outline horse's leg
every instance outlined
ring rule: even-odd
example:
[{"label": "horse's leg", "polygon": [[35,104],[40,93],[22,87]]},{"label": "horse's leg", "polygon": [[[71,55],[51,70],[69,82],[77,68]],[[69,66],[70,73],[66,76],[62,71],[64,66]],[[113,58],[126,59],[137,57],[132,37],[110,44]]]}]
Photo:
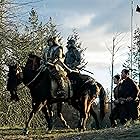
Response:
[{"label": "horse's leg", "polygon": [[16,90],[10,90],[11,98],[10,100],[13,101],[11,100],[19,101],[19,98],[17,94]]},{"label": "horse's leg", "polygon": [[44,113],[46,120],[48,124],[48,131],[51,132],[53,126],[52,123],[52,111],[51,113],[52,109],[53,108],[46,106],[45,105],[42,109],[43,114]]},{"label": "horse's leg", "polygon": [[84,96],[83,99],[83,104],[81,110],[80,116],[81,120],[81,130],[82,128],[85,132],[86,128],[86,124],[88,117],[88,111],[87,113],[88,105],[88,96]]},{"label": "horse's leg", "polygon": [[80,121],[78,125],[78,127],[79,131],[83,130],[84,132],[86,129],[86,121],[87,123],[88,114],[82,111],[81,113],[80,111]]},{"label": "horse's leg", "polygon": [[90,111],[90,113],[93,117],[95,120],[97,130],[98,129],[100,129],[100,127],[97,115],[91,106]]},{"label": "horse's leg", "polygon": [[67,128],[71,128],[70,127],[67,123],[63,116],[62,111],[62,103],[60,102],[58,103],[57,104],[57,114],[60,119],[65,127]]},{"label": "horse's leg", "polygon": [[71,105],[77,110],[79,111],[80,115],[80,119],[78,123],[77,128],[81,129],[81,115],[82,117],[81,112],[81,106],[82,106],[80,101],[78,100],[72,99],[71,101]]},{"label": "horse's leg", "polygon": [[72,99],[71,104],[76,110],[81,111],[81,102],[79,100],[77,101],[74,99]]},{"label": "horse's leg", "polygon": [[86,130],[86,123],[89,116],[89,112],[91,105],[92,104],[88,103],[88,96],[86,96],[84,104],[85,109],[84,112],[85,110],[84,115],[83,126],[83,130]]},{"label": "horse's leg", "polygon": [[91,100],[87,102],[88,106],[87,104],[87,108],[86,112],[89,113],[90,113],[90,110],[92,105],[96,98],[94,97],[93,96]]},{"label": "horse's leg", "polygon": [[32,119],[38,110],[39,110],[43,107],[42,103],[37,103],[31,107],[33,108],[29,116],[29,118],[25,125],[25,127],[23,131],[24,134],[28,134],[29,130],[28,132],[28,127],[29,127]]}]

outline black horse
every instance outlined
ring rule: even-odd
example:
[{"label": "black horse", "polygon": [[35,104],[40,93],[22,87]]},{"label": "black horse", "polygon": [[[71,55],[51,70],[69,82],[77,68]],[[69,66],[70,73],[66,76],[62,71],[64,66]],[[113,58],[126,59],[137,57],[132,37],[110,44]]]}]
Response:
[{"label": "black horse", "polygon": [[[36,112],[41,109],[45,116],[48,123],[48,129],[51,130],[52,128],[52,120],[51,105],[54,103],[58,103],[58,114],[64,125],[68,127],[68,126],[62,115],[61,110],[62,106],[62,102],[67,101],[67,99],[61,99],[53,98],[52,96],[52,92],[56,92],[55,88],[57,88],[57,83],[52,78],[48,69],[42,70],[39,69],[41,60],[38,56],[34,55],[30,55],[25,66],[23,70],[23,75],[22,82],[30,89],[30,91],[32,99],[32,112],[31,112],[28,120],[25,127],[25,132],[27,132],[27,129],[30,124],[31,120]],[[73,96],[71,97],[72,105],[75,108],[80,112],[80,128],[85,129],[86,122],[88,118],[89,114],[89,113],[94,116],[96,123],[97,127],[99,127],[99,123],[96,114],[91,106],[93,102],[97,95],[97,89],[101,89],[100,90],[99,94],[101,115],[102,120],[105,114],[104,109],[105,108],[106,96],[105,92],[101,84],[97,83],[92,79],[85,80],[84,78],[89,78],[89,76],[83,75],[76,73],[72,73],[68,75],[70,80],[74,82],[72,85],[73,89]],[[10,76],[10,72],[13,68],[11,65],[9,68],[9,78],[14,75],[11,74]],[[15,80],[16,79],[21,81],[21,77],[15,74]],[[14,89],[14,91],[20,82],[15,84],[15,88],[7,89],[10,91]],[[56,87],[53,86],[53,90],[52,87],[52,82],[56,83]],[[10,81],[8,81],[8,85],[11,85]],[[77,89],[83,89],[78,91]]]}]

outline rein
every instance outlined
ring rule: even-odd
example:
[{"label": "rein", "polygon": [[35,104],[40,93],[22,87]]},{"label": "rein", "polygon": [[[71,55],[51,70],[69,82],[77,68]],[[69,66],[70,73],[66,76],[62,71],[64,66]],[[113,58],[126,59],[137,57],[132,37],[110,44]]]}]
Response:
[{"label": "rein", "polygon": [[38,68],[41,70],[37,73],[37,74],[30,82],[25,85],[28,86],[33,82],[36,80],[36,79],[40,74],[44,68],[45,67]]},{"label": "rein", "polygon": [[28,86],[33,82],[36,80],[36,79],[40,74],[44,68],[45,67],[39,67],[38,70],[40,69],[40,70],[36,75],[30,82],[26,84],[22,87],[17,90],[20,90],[26,87],[27,86]]},{"label": "rein", "polygon": [[[33,82],[36,80],[36,79],[45,68],[45,65],[42,64],[37,70],[38,71],[39,69],[39,71],[33,79],[28,83],[27,84],[20,88],[18,89],[20,90],[27,86],[28,86]],[[28,58],[33,61],[33,67],[32,67],[34,70],[34,65],[36,61],[36,59],[32,58]],[[46,66],[47,64],[53,66],[55,65],[49,62],[47,62]]]}]

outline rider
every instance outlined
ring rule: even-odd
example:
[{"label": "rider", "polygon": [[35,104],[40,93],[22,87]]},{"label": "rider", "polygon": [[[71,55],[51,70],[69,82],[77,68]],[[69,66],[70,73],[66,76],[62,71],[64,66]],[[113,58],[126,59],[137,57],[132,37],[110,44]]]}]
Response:
[{"label": "rider", "polygon": [[75,70],[75,68],[76,70],[79,65],[80,65],[81,59],[81,54],[79,50],[78,52],[77,46],[75,40],[71,38],[72,39],[68,40],[67,44],[66,48],[67,46],[68,52],[67,50],[64,62],[68,67]]},{"label": "rider", "polygon": [[45,62],[48,66],[48,68],[52,74],[53,74],[56,79],[58,83],[58,87],[57,96],[61,97],[64,96],[65,96],[64,84],[64,80],[62,79],[66,79],[67,72],[68,73],[72,72],[72,70],[65,65],[64,62],[64,58],[63,47],[59,44],[59,40],[58,37],[52,37],[48,39],[47,44],[48,42],[48,48],[47,46],[44,50],[43,57],[45,61]]}]

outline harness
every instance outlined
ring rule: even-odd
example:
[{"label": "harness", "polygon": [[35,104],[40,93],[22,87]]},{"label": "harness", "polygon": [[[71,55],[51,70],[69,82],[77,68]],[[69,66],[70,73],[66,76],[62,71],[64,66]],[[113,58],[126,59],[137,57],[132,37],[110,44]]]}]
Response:
[{"label": "harness", "polygon": [[30,82],[25,85],[28,86],[37,79],[37,78],[43,70],[45,68],[41,67],[43,68],[40,68],[40,70],[36,75]]}]

